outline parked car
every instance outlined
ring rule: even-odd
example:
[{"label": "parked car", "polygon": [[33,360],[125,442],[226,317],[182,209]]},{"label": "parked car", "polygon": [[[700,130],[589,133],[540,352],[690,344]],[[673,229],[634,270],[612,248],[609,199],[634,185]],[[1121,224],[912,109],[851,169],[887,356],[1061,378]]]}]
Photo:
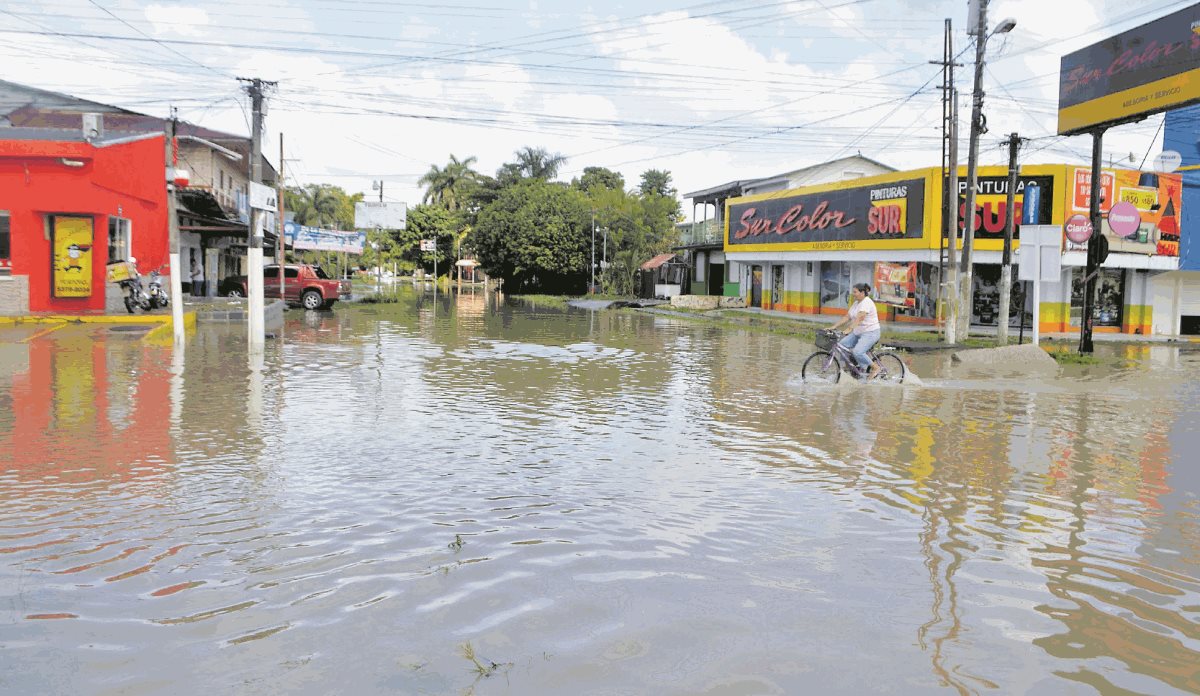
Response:
[{"label": "parked car", "polygon": [[[351,281],[330,278],[320,267],[304,264],[289,264],[284,266],[284,300],[289,304],[312,310],[329,308],[340,299],[345,300],[351,298]],[[247,293],[247,279],[244,275],[222,279],[219,288],[219,295],[231,297],[245,297]],[[264,269],[264,294],[266,298],[280,298],[279,265],[266,265]]]}]

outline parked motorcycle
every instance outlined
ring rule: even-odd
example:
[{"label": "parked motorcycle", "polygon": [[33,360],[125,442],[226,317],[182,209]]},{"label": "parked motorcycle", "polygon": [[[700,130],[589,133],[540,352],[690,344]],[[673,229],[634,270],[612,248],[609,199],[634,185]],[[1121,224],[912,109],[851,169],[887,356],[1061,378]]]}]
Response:
[{"label": "parked motorcycle", "polygon": [[[139,308],[149,312],[152,308],[151,298],[143,288],[140,274],[137,269],[135,258],[129,258],[127,265],[129,270],[128,277],[119,281],[119,285],[124,293],[124,303],[127,310],[130,314],[135,313],[135,309]],[[152,276],[157,274],[156,270]]]},{"label": "parked motorcycle", "polygon": [[149,303],[152,308],[160,308],[169,306],[170,302],[169,297],[163,285],[159,269],[156,269],[150,272],[147,287],[147,294],[149,298]]}]

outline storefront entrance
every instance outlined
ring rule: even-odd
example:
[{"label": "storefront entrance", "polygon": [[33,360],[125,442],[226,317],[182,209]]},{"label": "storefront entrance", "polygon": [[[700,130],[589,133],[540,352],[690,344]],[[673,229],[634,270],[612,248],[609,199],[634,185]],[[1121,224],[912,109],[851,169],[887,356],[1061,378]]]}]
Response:
[{"label": "storefront entrance", "polygon": [[[999,265],[975,265],[973,279],[972,324],[998,326],[1000,278],[1003,268]],[[1025,303],[1023,282],[1017,280],[1017,269],[1015,264],[1012,268],[1012,282],[1009,301],[1009,327],[1018,327],[1022,319],[1022,309]],[[1033,312],[1029,311],[1025,318],[1027,325],[1031,325]]]},{"label": "storefront entrance", "polygon": [[[1106,328],[1119,330],[1123,325],[1123,310],[1125,295],[1125,269],[1101,269],[1097,278],[1093,309],[1093,326],[1097,328]],[[1070,326],[1079,327],[1081,323],[1084,289],[1083,280],[1085,272],[1084,268],[1077,268],[1072,271],[1072,286],[1070,316]]]},{"label": "storefront entrance", "polygon": [[751,271],[751,307],[762,307],[763,269],[761,265],[753,265]]}]

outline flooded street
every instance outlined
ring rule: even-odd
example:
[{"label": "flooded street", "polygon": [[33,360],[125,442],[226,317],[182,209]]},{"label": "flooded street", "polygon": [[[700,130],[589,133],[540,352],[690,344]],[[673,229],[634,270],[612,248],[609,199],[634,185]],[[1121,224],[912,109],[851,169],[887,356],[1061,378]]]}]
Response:
[{"label": "flooded street", "polygon": [[270,341],[260,368],[250,369],[243,326],[201,325],[181,355],[134,332],[100,327],[0,328],[0,690],[16,694],[320,693],[405,694],[1196,693],[1200,678],[1200,353],[1169,347],[1097,345],[1103,365],[1068,365],[1039,377],[969,372],[938,352],[907,357],[924,385],[807,387],[798,368],[814,346],[796,338],[625,311],[588,312],[503,303],[481,293],[437,300],[402,290],[399,304],[341,305],[331,312],[288,311],[281,341]]}]

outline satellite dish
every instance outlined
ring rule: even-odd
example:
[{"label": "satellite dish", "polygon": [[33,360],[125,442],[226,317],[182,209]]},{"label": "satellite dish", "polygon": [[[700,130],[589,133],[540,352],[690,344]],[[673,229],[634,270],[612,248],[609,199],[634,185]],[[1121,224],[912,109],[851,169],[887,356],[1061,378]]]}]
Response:
[{"label": "satellite dish", "polygon": [[1172,172],[1179,168],[1182,163],[1182,157],[1179,152],[1171,150],[1166,150],[1155,157],[1152,163],[1152,167],[1154,171],[1163,172]]}]

